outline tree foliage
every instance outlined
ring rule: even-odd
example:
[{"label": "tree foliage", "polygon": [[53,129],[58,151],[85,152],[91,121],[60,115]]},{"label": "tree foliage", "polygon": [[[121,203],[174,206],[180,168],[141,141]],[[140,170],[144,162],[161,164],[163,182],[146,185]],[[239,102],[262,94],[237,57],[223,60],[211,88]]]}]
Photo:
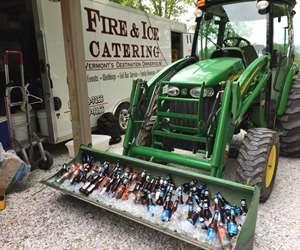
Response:
[{"label": "tree foliage", "polygon": [[186,11],[186,7],[187,5],[191,5],[193,4],[193,0],[143,0],[145,1],[137,0],[112,0],[110,1],[116,2],[123,5],[139,9],[146,11],[152,14],[170,19],[176,18],[177,17],[181,14]]},{"label": "tree foliage", "polygon": [[110,0],[110,1],[118,3],[123,5],[126,6],[142,10],[145,10],[146,6],[145,7],[141,0],[140,1],[136,0]]}]

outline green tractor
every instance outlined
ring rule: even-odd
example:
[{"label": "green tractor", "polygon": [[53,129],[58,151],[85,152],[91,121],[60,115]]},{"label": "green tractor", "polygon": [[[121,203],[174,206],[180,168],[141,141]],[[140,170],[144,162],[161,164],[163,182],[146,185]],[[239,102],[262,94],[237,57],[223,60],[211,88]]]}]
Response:
[{"label": "green tractor", "polygon": [[[239,204],[243,198],[249,205],[248,213],[237,238],[233,240],[232,247],[223,249],[252,249],[259,201],[266,201],[270,195],[275,182],[279,154],[294,156],[300,155],[300,80],[296,77],[298,69],[294,62],[293,23],[295,0],[250,1],[234,0],[199,0],[195,32],[191,56],[175,62],[161,71],[149,81],[135,80],[132,88],[130,115],[123,147],[123,155],[99,151],[89,147],[82,145],[77,156],[71,163],[82,162],[82,156],[87,154],[92,156],[95,161],[119,162],[121,166],[127,166],[140,173],[144,170],[154,176],[168,177],[176,187],[192,182],[200,184],[204,182],[211,194],[220,192],[233,204]],[[61,171],[43,182],[51,187],[117,214],[204,249],[222,249],[186,231],[168,226],[168,222],[159,223],[125,208],[122,202],[118,208],[99,196],[87,196],[57,182],[61,175]],[[236,176],[239,182],[226,180],[224,168],[236,166]],[[242,130],[247,132],[237,150],[235,138]],[[233,156],[237,157],[236,161],[228,160]]]},{"label": "green tractor", "polygon": [[195,31],[191,56],[178,61],[165,68],[149,81],[135,80],[131,96],[131,112],[124,144],[124,155],[145,160],[198,172],[205,172],[214,177],[222,178],[227,160],[233,153],[233,138],[243,130],[247,132],[236,153],[237,161],[236,175],[240,182],[258,186],[261,190],[260,199],[263,203],[270,195],[273,187],[277,169],[279,154],[287,156],[300,156],[300,81],[297,77],[298,67],[294,62],[293,23],[295,0],[250,1],[234,0],[199,0]]}]

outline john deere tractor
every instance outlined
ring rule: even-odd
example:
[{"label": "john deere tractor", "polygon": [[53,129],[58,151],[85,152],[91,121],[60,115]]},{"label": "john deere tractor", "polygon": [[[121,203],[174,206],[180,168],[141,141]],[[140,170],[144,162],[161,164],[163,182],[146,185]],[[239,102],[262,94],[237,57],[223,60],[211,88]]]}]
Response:
[{"label": "john deere tractor", "polygon": [[149,81],[138,80],[134,82],[131,97],[131,112],[124,144],[124,155],[164,164],[201,172],[206,172],[212,176],[222,178],[225,166],[232,150],[233,138],[243,130],[247,132],[238,148],[236,173],[240,182],[259,186],[261,191],[260,201],[266,201],[272,190],[276,174],[279,154],[290,156],[300,156],[300,81],[297,77],[298,67],[294,62],[293,23],[295,0],[249,1],[201,0],[197,2],[196,25],[191,56],[178,61],[168,66]]}]

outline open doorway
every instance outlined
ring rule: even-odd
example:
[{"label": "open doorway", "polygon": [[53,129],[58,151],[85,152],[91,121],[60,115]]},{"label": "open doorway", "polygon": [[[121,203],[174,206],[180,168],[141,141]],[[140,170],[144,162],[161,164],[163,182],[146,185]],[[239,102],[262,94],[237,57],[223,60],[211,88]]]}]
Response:
[{"label": "open doorway", "polygon": [[[4,50],[22,50],[24,57],[24,65],[25,83],[30,83],[30,92],[35,95],[43,98],[42,84],[40,78],[40,70],[37,47],[34,25],[34,21],[31,1],[23,0],[12,0],[8,1],[0,1],[0,30],[1,34],[0,39],[0,116],[5,115],[4,95],[5,93],[5,77],[3,61],[3,54]],[[17,59],[12,56],[9,60],[10,80],[16,83],[20,83],[19,63]],[[17,96],[12,97],[16,99],[21,98]],[[12,101],[18,101],[17,99]]]},{"label": "open doorway", "polygon": [[183,37],[182,33],[175,32],[171,31],[171,46],[172,62],[173,62],[183,57]]}]

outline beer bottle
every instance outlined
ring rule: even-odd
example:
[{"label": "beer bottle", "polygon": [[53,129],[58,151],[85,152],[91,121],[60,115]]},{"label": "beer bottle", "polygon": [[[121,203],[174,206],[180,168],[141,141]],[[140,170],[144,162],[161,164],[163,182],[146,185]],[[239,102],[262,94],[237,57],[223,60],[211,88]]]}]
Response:
[{"label": "beer bottle", "polygon": [[218,198],[216,196],[214,199],[214,208],[215,212],[217,209],[220,213],[222,223],[225,224],[225,212],[223,208],[223,207],[220,206],[220,203]]},{"label": "beer bottle", "polygon": [[247,214],[248,213],[248,209],[247,204],[245,199],[241,199],[241,209],[244,214]]},{"label": "beer bottle", "polygon": [[158,179],[154,177],[151,182],[151,184],[148,189],[150,191],[153,193],[155,192],[157,184],[158,184]]},{"label": "beer bottle", "polygon": [[120,185],[117,189],[113,197],[115,197],[117,199],[121,199],[122,196],[126,188],[126,184],[127,185],[129,181],[128,178],[124,178]]},{"label": "beer bottle", "polygon": [[83,166],[84,165],[80,164],[75,165],[77,166],[71,177],[70,182],[71,180],[71,184],[73,184],[79,180],[80,179],[81,173],[83,170]]},{"label": "beer bottle", "polygon": [[169,221],[171,217],[171,213],[172,203],[171,198],[172,200],[172,194],[169,192],[166,197],[163,207],[163,211],[161,215],[161,220],[165,222],[165,221]]},{"label": "beer bottle", "polygon": [[104,187],[102,191],[101,190],[101,194],[106,193],[104,192],[109,192],[111,187],[115,180],[114,178],[108,178],[105,184],[104,186],[103,184]]},{"label": "beer bottle", "polygon": [[206,189],[204,192],[204,200],[209,200],[210,199],[209,196],[209,191]]},{"label": "beer bottle", "polygon": [[88,177],[85,183],[79,190],[81,192],[87,195],[88,195],[101,183],[98,183],[99,179],[103,176],[103,173],[102,172],[98,172],[100,171],[100,167],[98,167],[95,165],[94,164],[92,171],[91,169],[91,173]]},{"label": "beer bottle", "polygon": [[217,229],[217,232],[220,243],[223,250],[231,250],[232,248],[232,246],[230,240],[228,236],[225,228],[223,223],[219,223],[219,225]]},{"label": "beer bottle", "polygon": [[192,219],[193,215],[194,208],[194,204],[192,200],[190,199],[188,203],[188,219]]},{"label": "beer bottle", "polygon": [[118,174],[114,180],[113,185],[112,183],[111,187],[109,191],[112,193],[114,193],[117,189],[121,183],[122,180],[121,175],[122,174]]},{"label": "beer bottle", "polygon": [[193,214],[191,223],[194,225],[198,224],[199,222],[200,224],[199,218],[200,220],[201,208],[198,204],[194,210],[194,213]]},{"label": "beer bottle", "polygon": [[101,190],[100,193],[100,194],[104,194],[106,191],[108,185],[112,180],[112,178],[108,176],[105,176],[99,180],[99,189]]},{"label": "beer bottle", "polygon": [[228,219],[227,226],[227,231],[230,238],[233,238],[231,237],[237,236],[238,232],[238,228],[237,224],[235,220],[235,213],[234,209],[231,209],[230,211],[230,215]]},{"label": "beer bottle", "polygon": [[242,209],[234,204],[232,207],[234,209],[236,217],[237,216],[242,215],[243,211],[242,213]]},{"label": "beer bottle", "polygon": [[200,227],[201,229],[206,230],[208,229],[208,227],[206,223],[205,224],[205,219],[202,217],[199,218]]},{"label": "beer bottle", "polygon": [[176,190],[177,195],[179,203],[182,204],[184,204],[183,197],[183,190],[182,186],[179,186]]},{"label": "beer bottle", "polygon": [[188,197],[186,201],[186,205],[187,205],[191,202],[189,201],[193,201],[193,193],[191,189],[190,190],[188,193]]},{"label": "beer bottle", "polygon": [[93,157],[91,155],[86,152],[82,152],[81,159],[82,157],[82,161],[81,161],[83,164],[86,163],[90,165],[92,165],[93,159]]},{"label": "beer bottle", "polygon": [[62,170],[60,171],[62,175],[56,180],[56,182],[61,183],[62,183],[67,179],[69,179],[72,175],[73,171],[75,171],[76,167],[76,165],[75,164],[71,164],[71,166],[66,166],[68,165],[64,164]]},{"label": "beer bottle", "polygon": [[201,201],[198,195],[199,194],[194,194],[193,196],[193,200],[198,204],[196,205],[201,206]]},{"label": "beer bottle", "polygon": [[150,175],[146,175],[146,177],[142,187],[143,189],[147,189],[148,185],[149,185],[151,180],[151,176]]},{"label": "beer bottle", "polygon": [[209,220],[212,216],[212,214],[209,207],[209,203],[208,200],[204,200],[203,203],[203,216],[201,217],[205,217],[203,218]]},{"label": "beer bottle", "polygon": [[[91,182],[90,181],[90,185],[86,188],[82,190],[84,194],[85,193],[87,195],[88,195],[93,192],[96,188],[98,188],[101,182],[102,179],[103,181],[104,177],[103,173],[99,173],[98,177]],[[81,189],[80,190],[81,192]]]},{"label": "beer bottle", "polygon": [[153,202],[153,197],[151,191],[148,191],[147,194],[147,209],[151,216],[153,217],[155,214],[155,206]]},{"label": "beer bottle", "polygon": [[[204,183],[200,184],[197,188],[197,191],[198,195],[200,198],[201,200],[201,194],[203,193],[204,194],[205,189],[206,191],[206,184],[202,184]],[[203,200],[203,197],[202,198]]]},{"label": "beer bottle", "polygon": [[179,199],[176,199],[173,204],[171,211],[171,216],[177,211],[179,202]]},{"label": "beer bottle", "polygon": [[164,180],[163,177],[161,177],[156,187],[155,192],[155,200],[157,201],[159,199],[162,185],[163,185]]},{"label": "beer bottle", "polygon": [[146,174],[145,170],[143,170],[140,175],[139,181],[140,180],[142,186],[143,186],[146,179],[147,174]]},{"label": "beer bottle", "polygon": [[216,237],[217,230],[218,228],[218,224],[220,220],[220,216],[219,211],[215,211],[213,216],[212,219],[211,223],[208,226],[207,237],[208,241],[213,241]]},{"label": "beer bottle", "polygon": [[160,187],[159,197],[157,201],[156,199],[156,204],[159,205],[163,205],[165,200],[166,191],[168,182],[167,180],[163,180],[163,184]]},{"label": "beer bottle", "polygon": [[230,207],[231,207],[231,204],[224,198],[220,192],[218,192],[217,191],[216,196],[219,200],[221,204],[220,205],[224,207],[225,210],[226,205]]}]

